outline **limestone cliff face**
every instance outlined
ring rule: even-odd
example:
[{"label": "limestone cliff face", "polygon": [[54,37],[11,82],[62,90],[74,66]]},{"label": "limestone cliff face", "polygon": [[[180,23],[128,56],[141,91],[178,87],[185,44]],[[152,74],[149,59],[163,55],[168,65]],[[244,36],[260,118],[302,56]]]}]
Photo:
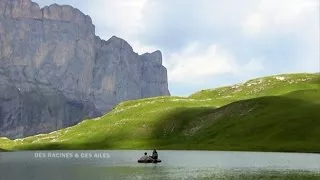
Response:
[{"label": "limestone cliff face", "polygon": [[169,95],[166,69],[162,64],[162,56],[160,51],[138,55],[127,42],[114,36],[105,42],[95,35],[95,29],[90,17],[70,6],[62,6],[55,4],[41,9],[37,4],[28,0],[0,0],[0,136],[7,136],[12,138],[48,132],[75,124],[85,118],[98,116],[105,113],[121,101],[156,96]]}]

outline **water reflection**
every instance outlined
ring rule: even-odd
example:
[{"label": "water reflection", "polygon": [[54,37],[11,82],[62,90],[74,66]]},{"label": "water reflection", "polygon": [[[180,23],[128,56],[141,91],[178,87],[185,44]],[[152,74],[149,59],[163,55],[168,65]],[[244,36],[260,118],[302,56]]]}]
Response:
[{"label": "water reflection", "polygon": [[[137,160],[144,151],[59,151],[62,153],[70,153],[73,155],[81,153],[108,153],[109,157],[104,157],[97,158],[85,156],[79,158],[53,157],[36,158],[35,152],[27,152],[5,153],[0,153],[0,180],[84,180],[132,179],[136,180],[139,179],[278,179],[320,179],[320,155],[314,154],[273,153],[230,152],[194,151],[159,151],[160,158],[163,163],[155,164],[138,164]],[[45,151],[41,153],[49,153],[49,151]]]}]

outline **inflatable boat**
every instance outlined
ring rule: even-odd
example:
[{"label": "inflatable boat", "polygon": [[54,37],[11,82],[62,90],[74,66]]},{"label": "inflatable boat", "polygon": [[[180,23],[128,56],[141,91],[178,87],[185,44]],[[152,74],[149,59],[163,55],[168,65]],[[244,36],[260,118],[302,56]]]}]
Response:
[{"label": "inflatable boat", "polygon": [[138,160],[138,163],[159,163],[162,161],[159,159],[152,159],[148,160]]}]

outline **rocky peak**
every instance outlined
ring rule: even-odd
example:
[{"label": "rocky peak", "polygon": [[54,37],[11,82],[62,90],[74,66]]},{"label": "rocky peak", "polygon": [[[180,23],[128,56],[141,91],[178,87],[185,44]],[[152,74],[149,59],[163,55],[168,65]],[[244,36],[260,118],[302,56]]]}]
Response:
[{"label": "rocky peak", "polygon": [[41,10],[42,12],[42,19],[45,19],[63,21],[72,22],[80,24],[92,24],[92,22],[91,18],[87,15],[84,14],[79,10],[68,5],[64,5],[52,4],[53,5],[43,7]]},{"label": "rocky peak", "polygon": [[42,17],[40,8],[38,4],[33,2],[30,0],[0,0],[0,15],[3,15],[7,17],[16,18],[24,18],[41,19]]},{"label": "rocky peak", "polygon": [[146,53],[142,55],[141,56],[142,60],[147,61],[153,62],[158,64],[161,65],[162,65],[162,53],[158,50],[152,53]]},{"label": "rocky peak", "polygon": [[30,19],[49,20],[53,20],[71,22],[79,24],[92,24],[91,18],[83,13],[79,10],[68,5],[63,5],[53,4],[49,6],[45,6],[41,10],[38,4],[29,0],[0,0],[0,16],[2,15],[8,18],[21,18]]},{"label": "rocky peak", "polygon": [[103,41],[102,45],[111,45],[115,48],[120,49],[126,49],[132,51],[133,51],[133,49],[129,43],[123,39],[120,38],[116,36],[112,36],[111,38],[106,41]]}]

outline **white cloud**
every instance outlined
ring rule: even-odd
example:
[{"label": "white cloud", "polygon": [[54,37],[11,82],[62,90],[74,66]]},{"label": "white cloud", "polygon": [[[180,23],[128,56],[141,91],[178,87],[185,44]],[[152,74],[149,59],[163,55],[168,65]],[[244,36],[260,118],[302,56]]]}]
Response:
[{"label": "white cloud", "polygon": [[300,26],[302,22],[304,25],[307,20],[307,23],[314,14],[319,11],[319,0],[261,0],[257,8],[257,11],[248,16],[244,21],[243,24],[244,31],[247,33],[261,33],[265,32],[270,33],[277,33],[282,32],[286,33],[292,31],[296,29],[305,28]]},{"label": "white cloud", "polygon": [[171,54],[164,62],[168,69],[169,79],[170,82],[194,83],[203,82],[217,75],[226,74],[242,75],[243,74],[259,71],[263,69],[263,65],[261,60],[257,59],[252,59],[246,64],[242,65],[238,63],[231,53],[224,49],[220,46],[216,44],[211,45],[207,47],[203,47],[198,43],[191,43],[181,52]]},{"label": "white cloud", "polygon": [[165,62],[167,65],[169,76],[170,81],[177,82],[188,82],[186,83],[192,82],[196,80],[202,80],[202,81],[211,76],[216,74],[231,73],[235,67],[233,57],[227,52],[217,45],[215,44],[208,47],[204,49],[197,43],[192,43],[187,46],[186,49],[179,53],[175,53],[171,54]]},{"label": "white cloud", "polygon": [[262,57],[261,59],[255,58],[251,59],[243,68],[244,72],[256,72],[260,71],[264,69]]},{"label": "white cloud", "polygon": [[98,29],[108,29],[109,32],[99,32],[100,34],[105,33],[111,36],[115,34],[124,38],[128,38],[134,35],[140,31],[142,15],[142,11],[145,4],[148,0],[116,0],[118,1],[110,0],[97,0],[89,2],[87,9],[87,11],[93,19],[94,23],[98,25]]},{"label": "white cloud", "polygon": [[244,24],[244,27],[245,31],[253,34],[257,33],[261,31],[263,27],[263,20],[261,16],[261,14],[257,13],[250,15]]}]

